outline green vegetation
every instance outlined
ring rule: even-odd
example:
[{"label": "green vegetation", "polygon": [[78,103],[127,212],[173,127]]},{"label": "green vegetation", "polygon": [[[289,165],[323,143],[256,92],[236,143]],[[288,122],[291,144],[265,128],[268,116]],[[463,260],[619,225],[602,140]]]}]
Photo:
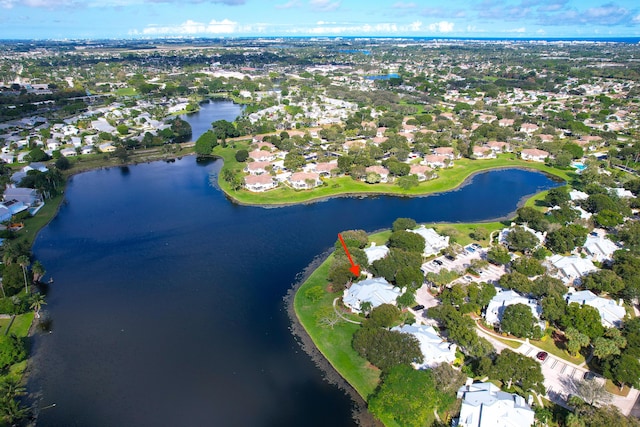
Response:
[{"label": "green vegetation", "polygon": [[[456,167],[438,170],[438,178],[421,183],[415,187],[404,189],[394,184],[385,184],[381,183],[372,185],[362,181],[357,181],[347,176],[324,179],[324,185],[315,189],[301,191],[281,186],[275,189],[262,193],[254,193],[241,189],[233,190],[223,177],[224,173],[220,174],[219,185],[228,195],[239,203],[264,205],[273,204],[293,204],[337,196],[344,196],[358,194],[387,194],[407,196],[417,196],[450,190],[459,186],[468,178],[475,173],[500,168],[520,168],[537,170],[568,181],[572,180],[569,172],[538,163],[528,162],[517,159],[512,155],[501,155],[498,159],[480,160],[461,159],[456,161]],[[238,175],[244,166],[235,159],[235,149],[218,146],[213,149],[213,154],[224,159],[224,169],[229,169]],[[236,143],[236,149],[244,145],[241,143]]]}]

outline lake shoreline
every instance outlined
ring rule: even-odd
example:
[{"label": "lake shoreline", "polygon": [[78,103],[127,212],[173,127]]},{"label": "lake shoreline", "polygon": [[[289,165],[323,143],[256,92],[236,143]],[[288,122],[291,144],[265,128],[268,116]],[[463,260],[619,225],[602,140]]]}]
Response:
[{"label": "lake shoreline", "polygon": [[[567,183],[565,179],[558,175],[532,167],[518,166],[501,166],[474,171],[467,175],[461,183],[455,186],[434,191],[430,190],[423,193],[413,194],[405,194],[388,191],[352,191],[314,197],[302,201],[286,202],[260,203],[253,203],[240,200],[235,197],[220,184],[222,177],[218,175],[217,188],[224,192],[225,196],[234,203],[240,206],[247,206],[267,208],[274,208],[319,203],[336,198],[364,198],[369,197],[384,196],[406,198],[414,198],[429,197],[437,194],[441,194],[456,191],[470,184],[471,180],[477,175],[494,171],[516,169],[542,173],[546,176],[555,181]],[[522,206],[533,195],[527,196],[523,196],[523,200],[519,202],[518,207]],[[224,161],[224,158],[220,156],[212,156],[217,160]],[[497,220],[487,220],[481,222],[492,222]]]}]

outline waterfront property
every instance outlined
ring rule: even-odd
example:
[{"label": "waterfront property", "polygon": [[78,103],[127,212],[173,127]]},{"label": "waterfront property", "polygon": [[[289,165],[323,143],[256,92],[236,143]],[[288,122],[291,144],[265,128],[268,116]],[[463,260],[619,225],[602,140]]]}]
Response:
[{"label": "waterfront property", "polygon": [[463,399],[457,426],[462,427],[528,427],[533,425],[535,416],[534,412],[524,398],[515,394],[503,392],[495,385],[491,383],[471,383],[460,388],[457,395],[458,399]]},{"label": "waterfront property", "polygon": [[371,278],[353,284],[343,292],[343,303],[354,312],[359,313],[362,311],[362,305],[366,303],[370,304],[371,308],[377,307],[383,304],[395,304],[397,299],[402,293],[401,289],[394,286],[388,282],[383,278]]}]

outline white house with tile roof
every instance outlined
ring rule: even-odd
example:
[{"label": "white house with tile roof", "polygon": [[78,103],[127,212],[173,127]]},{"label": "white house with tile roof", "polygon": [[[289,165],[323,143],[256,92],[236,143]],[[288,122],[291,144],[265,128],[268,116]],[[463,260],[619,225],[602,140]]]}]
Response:
[{"label": "white house with tile roof", "polygon": [[372,309],[383,304],[395,304],[397,299],[402,293],[401,289],[392,285],[383,278],[371,278],[352,284],[349,288],[344,290],[343,295],[343,303],[354,312],[360,312],[362,304],[366,302],[370,302]]}]

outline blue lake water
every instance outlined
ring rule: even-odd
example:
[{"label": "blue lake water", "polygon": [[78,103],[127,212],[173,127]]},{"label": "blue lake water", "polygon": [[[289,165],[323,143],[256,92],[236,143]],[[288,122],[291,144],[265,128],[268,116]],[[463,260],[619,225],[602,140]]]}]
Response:
[{"label": "blue lake water", "polygon": [[178,116],[192,125],[192,141],[196,141],[202,134],[211,129],[212,122],[219,120],[225,120],[232,122],[240,115],[244,107],[238,104],[225,100],[220,100],[212,99],[200,103],[200,111],[193,113]]},{"label": "blue lake water", "polygon": [[353,426],[351,399],[328,382],[292,336],[283,298],[301,271],[317,256],[332,246],[339,231],[356,228],[372,231],[389,227],[396,217],[411,217],[419,221],[477,221],[510,215],[523,196],[559,185],[540,173],[513,169],[481,173],[457,191],[420,198],[379,197],[334,199],[318,203],[276,208],[247,207],[233,204],[212,183],[222,165],[221,161],[200,164],[191,156],[170,163],[160,162],[86,172],[70,179],[64,203],[57,217],[38,235],[33,251],[55,281],[48,294],[46,309],[52,320],[52,333],[35,335],[28,391],[40,395],[40,407],[57,404],[41,411],[39,426]]}]

